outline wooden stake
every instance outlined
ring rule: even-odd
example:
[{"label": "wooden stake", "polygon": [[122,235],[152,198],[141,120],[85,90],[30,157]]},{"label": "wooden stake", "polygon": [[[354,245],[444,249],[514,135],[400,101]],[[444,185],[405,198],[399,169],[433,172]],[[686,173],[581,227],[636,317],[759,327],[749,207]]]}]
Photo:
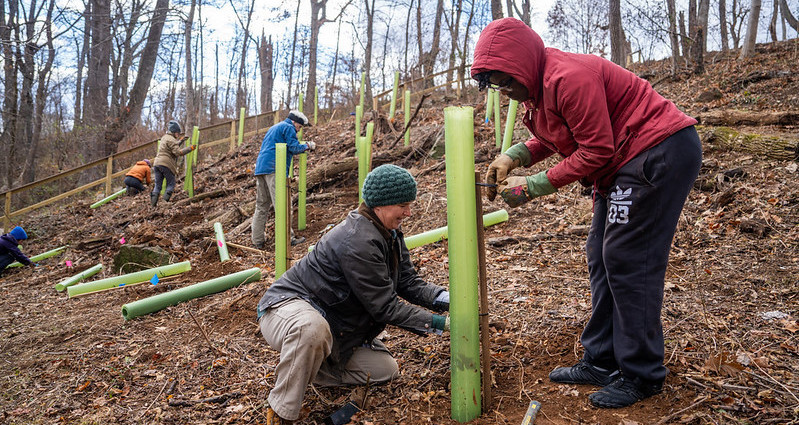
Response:
[{"label": "wooden stake", "polygon": [[[492,385],[491,362],[489,318],[488,313],[489,309],[487,284],[485,239],[483,221],[482,194],[481,186],[475,185],[477,228],[478,260],[479,260],[479,313],[480,327],[482,376],[482,411],[487,412],[492,402]],[[475,171],[475,182],[481,181],[481,176],[480,172]]]}]

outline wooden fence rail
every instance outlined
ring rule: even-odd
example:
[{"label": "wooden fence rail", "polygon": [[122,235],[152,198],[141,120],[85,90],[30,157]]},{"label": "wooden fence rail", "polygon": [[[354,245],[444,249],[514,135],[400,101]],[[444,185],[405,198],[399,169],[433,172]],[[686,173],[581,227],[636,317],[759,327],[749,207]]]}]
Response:
[{"label": "wooden fence rail", "polygon": [[[146,151],[151,153],[150,157],[155,155],[159,140],[153,140],[71,169],[0,193],[0,197],[5,199],[2,222],[5,229],[9,228],[16,218],[38,209],[55,203],[73,195],[104,185],[105,197],[114,192],[113,180],[124,176],[136,161],[134,155]],[[103,177],[76,187],[59,194],[12,210],[12,200],[21,194],[67,178],[105,164],[105,172]],[[242,119],[233,119],[205,127],[200,129],[199,143],[197,147],[198,155],[202,152],[221,145],[229,145],[228,152],[237,148],[238,128]],[[270,111],[265,113],[243,117],[244,123],[242,127],[243,138],[255,137],[265,132],[268,127],[279,122],[279,111]],[[412,87],[417,83],[429,80],[452,71],[457,73],[461,66],[456,67],[420,78],[400,83],[399,88]],[[457,83],[459,93],[468,77],[447,82],[413,93],[418,95]],[[379,104],[380,99],[391,93],[391,89],[373,96],[373,102],[381,108],[389,104]],[[404,96],[399,96],[398,103],[403,102]]]}]

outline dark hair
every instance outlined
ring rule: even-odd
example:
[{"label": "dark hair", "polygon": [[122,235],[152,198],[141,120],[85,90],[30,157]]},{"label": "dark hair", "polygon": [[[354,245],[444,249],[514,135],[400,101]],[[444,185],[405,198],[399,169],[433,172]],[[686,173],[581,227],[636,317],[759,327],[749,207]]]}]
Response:
[{"label": "dark hair", "polygon": [[478,91],[482,91],[491,84],[490,78],[494,71],[484,71],[473,76],[473,78],[477,81],[478,85]]}]

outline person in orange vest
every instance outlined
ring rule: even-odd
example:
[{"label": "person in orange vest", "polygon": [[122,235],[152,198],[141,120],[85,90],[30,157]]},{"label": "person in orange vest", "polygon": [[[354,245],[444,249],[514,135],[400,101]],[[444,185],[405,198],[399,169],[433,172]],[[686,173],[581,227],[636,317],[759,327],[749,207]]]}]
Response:
[{"label": "person in orange vest", "polygon": [[127,190],[126,195],[135,195],[146,190],[144,186],[152,184],[153,180],[151,173],[151,163],[149,159],[145,159],[137,162],[126,175],[124,182]]}]

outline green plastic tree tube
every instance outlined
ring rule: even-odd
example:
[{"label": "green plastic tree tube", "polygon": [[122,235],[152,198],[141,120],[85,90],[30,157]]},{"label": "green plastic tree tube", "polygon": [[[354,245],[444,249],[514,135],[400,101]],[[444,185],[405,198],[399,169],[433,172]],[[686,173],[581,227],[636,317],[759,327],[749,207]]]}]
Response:
[{"label": "green plastic tree tube", "polygon": [[287,149],[285,143],[276,143],[276,179],[275,188],[276,192],[275,213],[275,279],[278,279],[287,269],[287,254],[288,238],[287,234],[288,230],[287,205],[287,176],[285,167],[286,161]]},{"label": "green plastic tree tube", "polygon": [[304,230],[306,227],[306,207],[307,185],[307,153],[301,153],[299,156],[300,159],[299,164],[298,189],[298,230]]},{"label": "green plastic tree tube", "polygon": [[408,146],[410,143],[410,130],[409,126],[410,118],[410,106],[411,94],[410,90],[405,90],[404,113],[404,124],[407,129],[404,136],[404,146]]},{"label": "green plastic tree tube", "polygon": [[396,109],[396,104],[397,94],[399,82],[399,75],[400,75],[399,71],[395,71],[394,76],[394,82],[391,97],[390,110],[389,115],[389,119],[393,119],[395,115]]},{"label": "green plastic tree tube", "polygon": [[246,270],[195,284],[128,303],[122,306],[122,314],[124,319],[127,320],[153,313],[185,301],[224,291],[243,284],[260,280],[261,274],[259,267]]},{"label": "green plastic tree tube", "polygon": [[192,269],[189,260],[184,262],[176,263],[144,270],[123,275],[115,276],[68,287],[67,291],[70,298],[76,296],[95,292],[122,286],[129,284],[139,283],[148,281],[156,274],[159,278],[179,274]]},{"label": "green plastic tree tube", "polygon": [[[358,147],[361,136],[361,121],[363,113],[363,106],[359,105],[355,109],[355,132],[356,152]],[[357,151],[356,154],[357,157]]]},{"label": "green plastic tree tube", "polygon": [[197,166],[199,147],[199,129],[198,125],[193,127],[192,137],[191,141],[192,145],[196,147],[194,151],[191,152],[193,166]]},{"label": "green plastic tree tube", "polygon": [[486,98],[486,108],[485,123],[489,123],[490,122],[493,111],[493,101],[494,97],[493,93],[493,89],[489,88],[487,89]]},{"label": "green plastic tree tube", "polygon": [[107,203],[112,200],[116,199],[118,197],[126,193],[127,188],[124,188],[110,195],[105,198],[90,205],[90,208],[94,209]]},{"label": "green plastic tree tube", "polygon": [[502,139],[501,128],[501,115],[500,92],[498,91],[494,91],[494,115],[495,137],[495,144],[497,148],[501,148]]},{"label": "green plastic tree tube", "polygon": [[[448,235],[448,230],[447,226],[444,226],[407,237],[404,239],[408,250],[421,246],[447,239]],[[487,227],[507,221],[509,216],[507,210],[503,209],[483,215],[483,221],[484,227]]]},{"label": "green plastic tree tube", "polygon": [[102,262],[75,275],[63,280],[55,285],[53,286],[58,292],[62,292],[68,287],[73,285],[85,279],[94,275],[100,271],[103,267]]},{"label": "green plastic tree tube", "polygon": [[230,258],[222,226],[220,222],[215,222],[214,225],[216,240],[221,262],[229,261]]},{"label": "green plastic tree tube", "polygon": [[365,150],[366,139],[364,136],[357,141],[358,176],[358,195],[359,203],[363,201],[362,194],[363,183],[367,174],[366,167]]},{"label": "green plastic tree tube", "polygon": [[367,175],[371,170],[372,148],[372,144],[374,132],[374,122],[368,122],[366,128],[366,134],[364,138],[365,142],[364,145],[365,149],[364,158],[365,156],[366,169]]},{"label": "green plastic tree tube", "polygon": [[[69,246],[65,245],[66,246],[59,247],[31,257],[30,256],[29,260],[34,263],[41,260],[52,257],[61,253]],[[8,268],[16,267],[20,267],[23,265],[19,262],[15,262],[8,265]]]},{"label": "green plastic tree tube", "polygon": [[459,422],[468,422],[481,414],[481,389],[479,343],[478,288],[479,280],[477,234],[477,221],[475,191],[473,113],[473,107],[448,107],[444,109],[445,123],[445,136],[448,233],[450,237],[449,250],[450,313],[451,321],[450,337],[451,357],[451,418]]},{"label": "green plastic tree tube", "polygon": [[238,131],[238,139],[237,143],[239,147],[242,144],[245,125],[245,108],[241,106],[240,111],[240,119]]},{"label": "green plastic tree tube", "polygon": [[519,102],[515,100],[511,99],[509,103],[509,107],[506,119],[506,123],[503,138],[503,142],[501,152],[504,152],[510,147],[513,135],[513,131],[515,124],[516,117],[518,104]]},{"label": "green plastic tree tube", "polygon": [[187,193],[189,197],[193,197],[193,183],[192,164],[193,162],[192,157],[193,151],[186,155],[185,168],[184,189]]}]

